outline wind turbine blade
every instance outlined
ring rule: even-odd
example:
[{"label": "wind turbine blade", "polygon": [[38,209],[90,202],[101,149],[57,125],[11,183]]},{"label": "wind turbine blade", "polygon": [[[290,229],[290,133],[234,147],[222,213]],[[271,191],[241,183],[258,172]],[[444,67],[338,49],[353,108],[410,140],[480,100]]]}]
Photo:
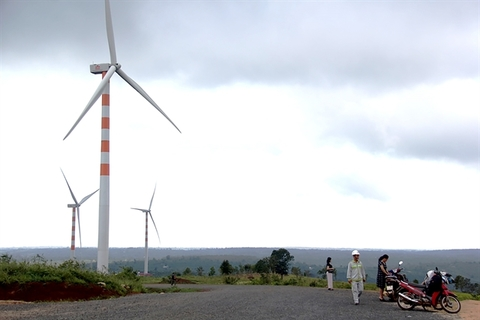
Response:
[{"label": "wind turbine blade", "polygon": [[62,175],[63,175],[68,187],[72,197],[76,205],[78,205],[78,203],[69,184],[67,179],[62,169],[61,168]]},{"label": "wind turbine blade", "polygon": [[80,207],[78,207],[76,208],[77,212],[77,217],[78,223],[79,235],[80,247],[82,247],[81,233],[80,216]]},{"label": "wind turbine blade", "polygon": [[106,25],[107,35],[109,47],[111,64],[116,64],[117,62],[115,44],[114,40],[113,27],[111,15],[110,5],[109,0],[106,0],[105,3]]},{"label": "wind turbine blade", "polygon": [[129,84],[139,93],[163,115],[181,134],[181,132],[179,129],[173,122],[161,109],[145,91],[132,79],[121,69],[117,69],[116,72]]},{"label": "wind turbine blade", "polygon": [[94,194],[98,191],[100,190],[98,188],[97,190],[87,196],[82,199],[78,205],[81,205],[82,204],[87,200]]},{"label": "wind turbine blade", "polygon": [[148,210],[144,209],[136,208],[132,208],[130,209],[137,210],[144,212],[148,212]]},{"label": "wind turbine blade", "polygon": [[159,239],[159,243],[161,243],[161,242],[158,230],[156,226],[155,222],[151,213],[152,212],[149,212],[150,216],[151,219],[154,225],[157,235],[158,239]]},{"label": "wind turbine blade", "polygon": [[78,124],[93,105],[98,99],[103,92],[103,91],[108,83],[108,82],[113,75],[116,69],[116,66],[111,65],[109,69],[104,78],[103,78],[95,92],[80,116],[73,126],[64,138],[63,140],[65,140]]},{"label": "wind turbine blade", "polygon": [[149,212],[151,209],[151,208],[154,197],[156,189],[156,184],[154,190],[154,191],[152,196],[149,208]]}]

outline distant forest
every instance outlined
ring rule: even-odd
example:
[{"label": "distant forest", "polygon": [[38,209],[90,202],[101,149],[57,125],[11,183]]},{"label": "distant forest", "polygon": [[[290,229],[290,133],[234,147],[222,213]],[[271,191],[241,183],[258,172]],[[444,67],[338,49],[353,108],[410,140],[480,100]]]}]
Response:
[{"label": "distant forest", "polygon": [[[387,263],[389,269],[395,268],[400,260],[404,262],[402,266],[409,281],[422,281],[427,271],[437,267],[441,270],[451,273],[454,277],[458,275],[468,278],[474,283],[480,283],[480,249],[446,250],[420,251],[406,250],[359,249],[360,253],[360,259],[365,266],[368,277],[368,282],[375,282],[378,258],[385,253],[391,256]],[[249,265],[255,265],[259,260],[270,256],[273,251],[280,248],[207,248],[203,249],[195,248],[190,249],[172,248],[149,248],[149,272],[156,276],[164,276],[174,272],[183,273],[188,267],[194,275],[200,266],[207,274],[211,267],[218,271],[221,263],[227,259],[232,266],[242,270],[242,266]],[[351,259],[351,249],[285,248],[295,257],[290,266],[299,268],[303,273],[315,277],[319,276],[317,272],[324,267],[327,257],[332,257],[332,263],[337,270],[336,280],[341,281],[345,280],[347,264]],[[40,257],[45,260],[53,262],[62,262],[69,259],[70,255],[69,247],[63,248],[0,248],[0,255],[11,255],[16,261],[28,261]],[[144,248],[110,248],[109,255],[110,264],[108,269],[112,272],[117,272],[123,267],[132,267],[135,271],[143,272],[144,254]],[[77,260],[84,262],[87,267],[96,269],[97,248],[77,248],[75,254]]]}]

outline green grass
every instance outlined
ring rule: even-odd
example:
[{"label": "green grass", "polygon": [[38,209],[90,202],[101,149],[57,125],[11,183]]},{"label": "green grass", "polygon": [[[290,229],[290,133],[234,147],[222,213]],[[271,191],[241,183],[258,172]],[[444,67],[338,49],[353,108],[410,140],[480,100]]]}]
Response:
[{"label": "green grass", "polygon": [[457,296],[460,301],[469,300],[473,300],[480,301],[480,295],[474,296],[472,294],[468,293],[466,293],[454,291],[454,292]]}]

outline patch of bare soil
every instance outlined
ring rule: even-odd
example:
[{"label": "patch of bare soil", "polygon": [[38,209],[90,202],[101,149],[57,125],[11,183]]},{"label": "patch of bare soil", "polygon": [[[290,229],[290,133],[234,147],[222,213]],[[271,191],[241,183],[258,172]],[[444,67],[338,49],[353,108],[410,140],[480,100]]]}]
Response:
[{"label": "patch of bare soil", "polygon": [[46,283],[38,282],[31,282],[33,283],[19,284],[0,284],[0,300],[19,301],[33,302],[38,301],[72,301],[98,299],[104,299],[112,297],[119,297],[118,293],[112,290],[108,290],[103,286],[95,284],[84,285],[63,283],[59,282],[50,282]]},{"label": "patch of bare soil", "polygon": [[459,316],[464,320],[475,320],[479,319],[480,309],[480,301],[468,300],[463,300],[465,301],[461,301],[461,309],[459,313]]},{"label": "patch of bare soil", "polygon": [[[107,290],[104,286],[95,284],[84,285],[55,282],[41,283],[43,282],[31,282],[33,283],[19,284],[0,284],[0,304],[16,304],[28,302],[49,301],[73,301],[99,299],[104,299],[121,296],[116,292],[111,290]],[[177,278],[177,284],[193,284],[195,283],[186,279]]]}]

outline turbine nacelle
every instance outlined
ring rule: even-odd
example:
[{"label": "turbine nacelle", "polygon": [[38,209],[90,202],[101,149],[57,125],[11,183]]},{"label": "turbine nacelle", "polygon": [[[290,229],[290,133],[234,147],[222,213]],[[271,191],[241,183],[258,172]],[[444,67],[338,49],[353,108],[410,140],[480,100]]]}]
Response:
[{"label": "turbine nacelle", "polygon": [[103,63],[99,64],[94,64],[90,65],[90,72],[93,74],[103,74],[101,73],[106,72],[109,70],[110,66],[115,66],[115,67],[117,70],[121,68],[121,65],[118,63],[110,64],[112,63]]}]

